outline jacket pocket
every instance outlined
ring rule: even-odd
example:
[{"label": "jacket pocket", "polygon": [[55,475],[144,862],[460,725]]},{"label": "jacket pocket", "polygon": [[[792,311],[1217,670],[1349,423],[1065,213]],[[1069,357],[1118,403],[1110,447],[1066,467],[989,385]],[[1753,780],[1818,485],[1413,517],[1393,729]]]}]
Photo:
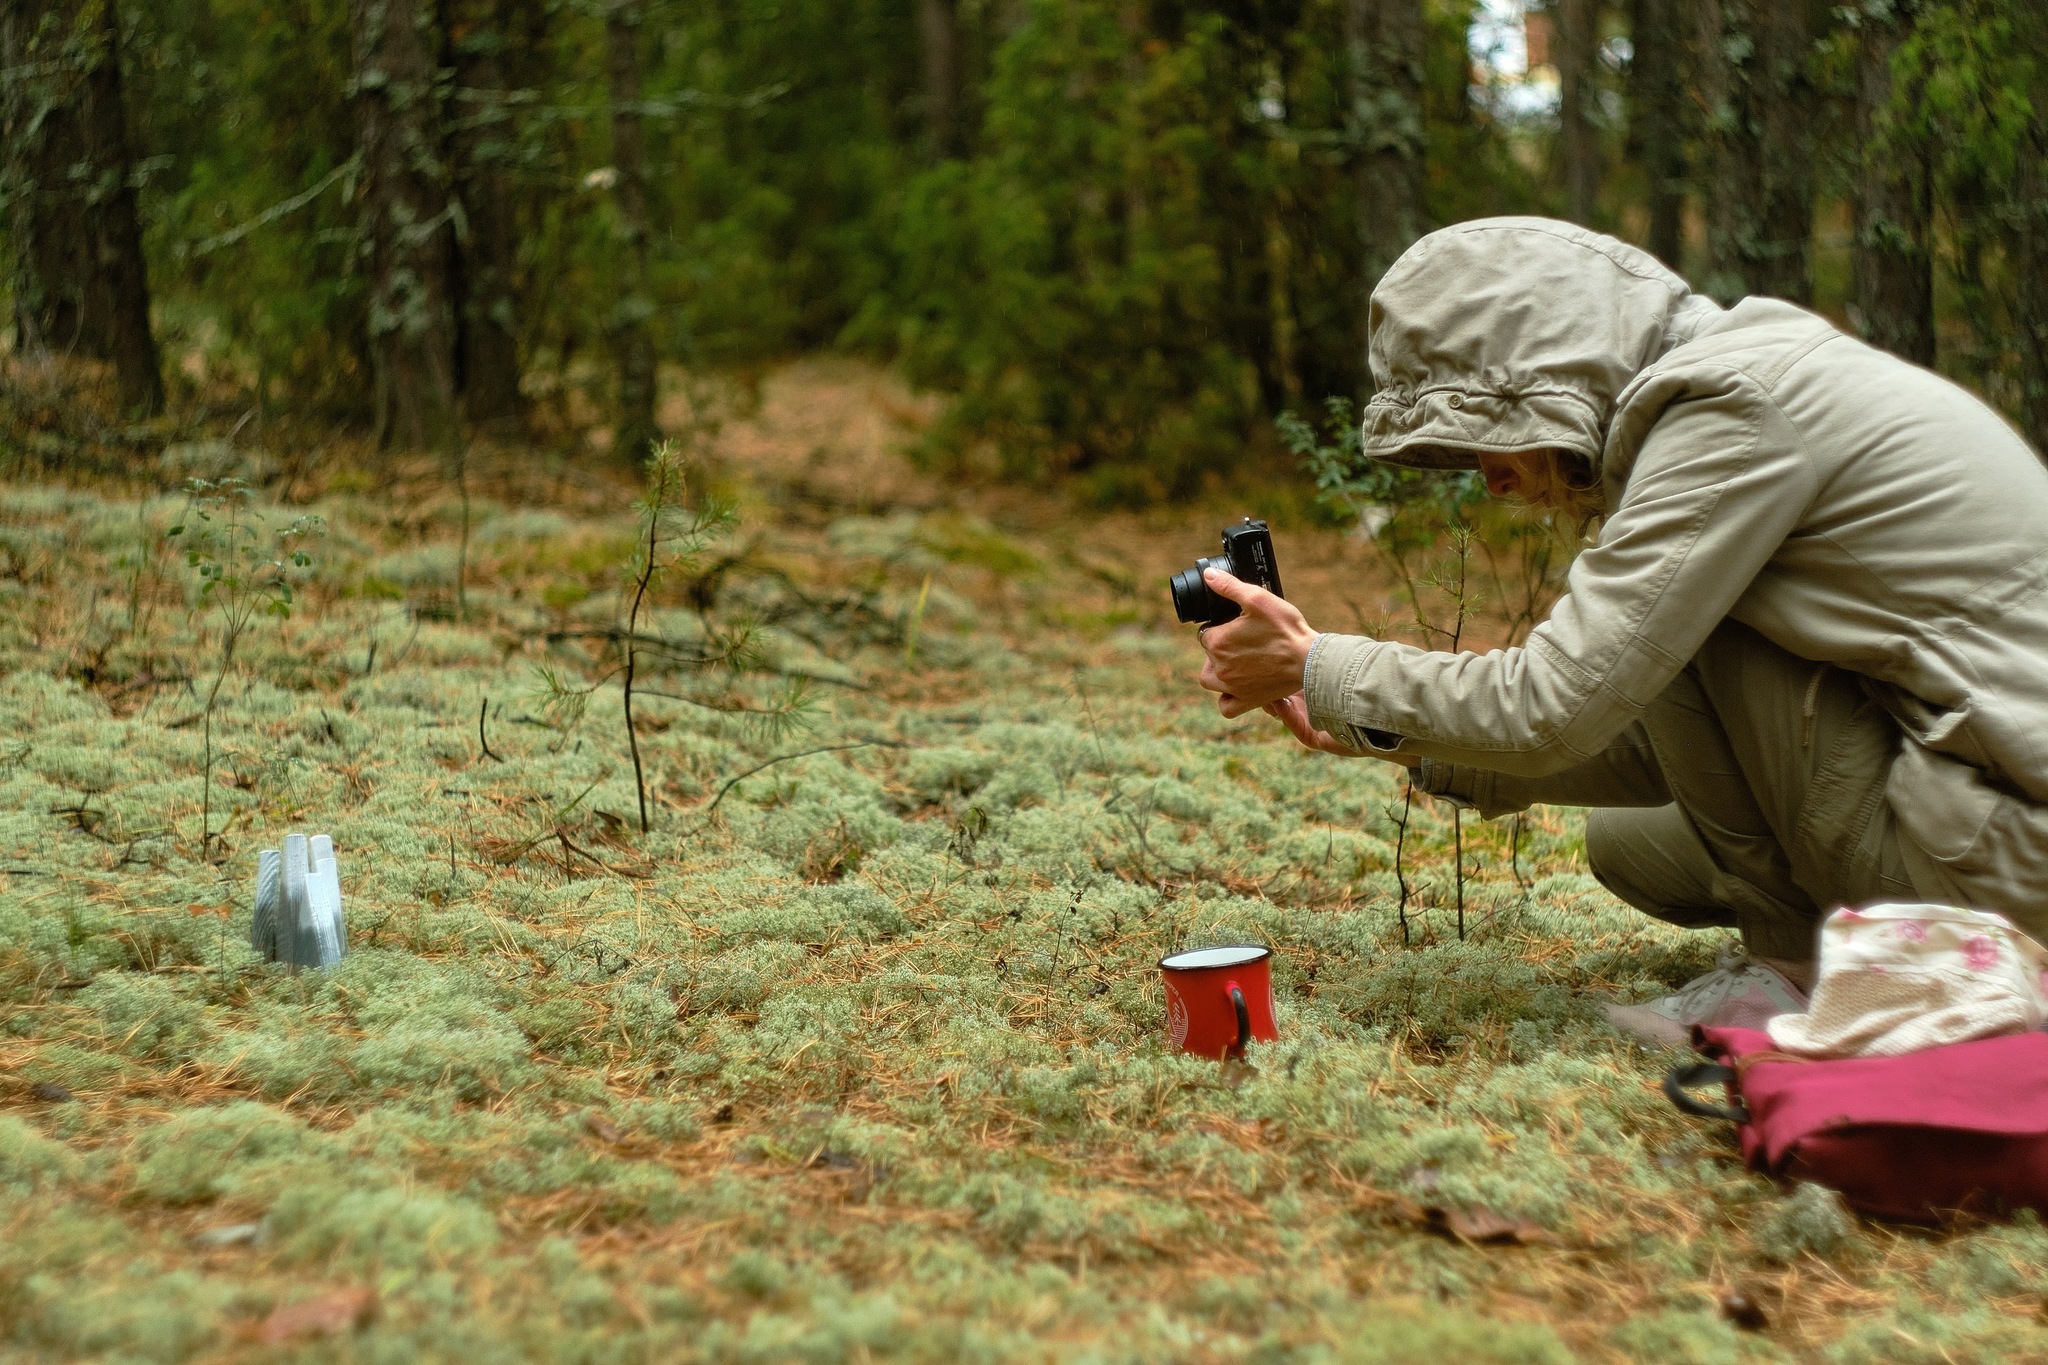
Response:
[{"label": "jacket pocket", "polygon": [[1895,766],[1887,789],[1915,883],[1927,898],[2001,913],[2038,938],[2048,942],[2048,806],[2000,791],[1975,768],[1908,742]]},{"label": "jacket pocket", "polygon": [[2007,799],[1988,784],[1974,766],[1943,753],[1938,753],[1910,735],[1902,746],[1886,783],[1887,797],[1898,818],[1901,832],[1926,854],[1966,876],[1971,853],[2001,801]]}]

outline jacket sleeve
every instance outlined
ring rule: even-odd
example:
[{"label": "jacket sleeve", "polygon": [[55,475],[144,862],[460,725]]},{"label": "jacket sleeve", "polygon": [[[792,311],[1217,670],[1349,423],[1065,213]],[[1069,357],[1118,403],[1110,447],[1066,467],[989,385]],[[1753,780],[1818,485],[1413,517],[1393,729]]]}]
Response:
[{"label": "jacket sleeve", "polygon": [[1642,724],[1632,723],[1598,755],[1578,765],[1544,777],[1517,777],[1484,769],[1423,759],[1414,776],[1416,789],[1470,806],[1487,819],[1514,813],[1536,804],[1590,807],[1661,806],[1673,799]]},{"label": "jacket sleeve", "polygon": [[1694,372],[1677,386],[1645,438],[1597,544],[1580,553],[1568,575],[1566,594],[1523,646],[1483,654],[1448,654],[1365,637],[1327,636],[1314,652],[1304,682],[1314,723],[1360,747],[1386,749],[1391,735],[1403,750],[1434,760],[1528,779],[1564,773],[1599,755],[1646,709],[1728,613],[1803,516],[1816,485],[1794,428],[1754,379],[1735,371]]}]

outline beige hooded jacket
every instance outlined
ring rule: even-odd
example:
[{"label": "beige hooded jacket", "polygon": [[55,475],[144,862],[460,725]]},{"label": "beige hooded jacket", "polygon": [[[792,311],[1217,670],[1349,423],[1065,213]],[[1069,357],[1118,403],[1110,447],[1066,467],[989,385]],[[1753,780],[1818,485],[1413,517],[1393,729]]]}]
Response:
[{"label": "beige hooded jacket", "polygon": [[1887,787],[1915,884],[1926,899],[2002,912],[2038,934],[2048,927],[2048,467],[2007,424],[1976,398],[1939,377],[1841,334],[1821,318],[1782,301],[1754,297],[1724,311],[1644,253],[1592,232],[1541,219],[1491,219],[1444,229],[1417,242],[1388,273],[1371,299],[1371,361],[1378,392],[1364,414],[1364,452],[1402,463],[1473,465],[1468,453],[1562,446],[1600,469],[1609,516],[1570,570],[1567,594],[1521,648],[1451,655],[1368,638],[1324,635],[1313,650],[1304,687],[1315,723],[1361,746],[1396,744],[1429,760],[1427,784],[1497,815],[1537,801],[1598,806],[1661,804],[1668,799],[1637,720],[1725,617],[1746,624],[1795,655],[1862,673],[1906,734]]}]

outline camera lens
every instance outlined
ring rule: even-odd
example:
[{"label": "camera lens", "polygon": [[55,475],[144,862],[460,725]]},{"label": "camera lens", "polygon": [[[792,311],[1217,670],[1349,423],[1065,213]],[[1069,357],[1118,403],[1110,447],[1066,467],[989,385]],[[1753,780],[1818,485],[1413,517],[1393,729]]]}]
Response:
[{"label": "camera lens", "polygon": [[1206,620],[1208,599],[1212,595],[1203,581],[1200,569],[1188,569],[1173,573],[1170,582],[1171,595],[1178,620],[1184,623]]},{"label": "camera lens", "polygon": [[1205,568],[1214,567],[1229,570],[1228,560],[1219,556],[1197,560],[1194,567],[1175,573],[1169,582],[1177,618],[1184,623],[1197,622],[1207,625],[1221,624],[1240,615],[1237,605],[1208,588],[1203,576]]}]

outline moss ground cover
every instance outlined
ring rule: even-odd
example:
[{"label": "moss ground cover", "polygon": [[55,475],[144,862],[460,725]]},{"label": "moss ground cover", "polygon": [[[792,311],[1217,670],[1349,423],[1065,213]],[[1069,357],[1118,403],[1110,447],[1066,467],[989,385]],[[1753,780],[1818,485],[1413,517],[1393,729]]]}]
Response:
[{"label": "moss ground cover", "polygon": [[[615,687],[567,715],[536,685],[536,667],[597,677],[633,523],[624,483],[494,477],[483,463],[456,608],[459,499],[431,476],[338,466],[265,516],[322,515],[328,528],[292,619],[253,633],[216,717],[213,817],[227,861],[200,859],[202,617],[162,539],[178,497],[134,488],[0,487],[0,1334],[22,1358],[728,1360],[1967,1361],[2047,1356],[2048,1233],[2037,1222],[1927,1234],[1859,1223],[1816,1189],[1787,1193],[1742,1171],[1725,1132],[1672,1113],[1656,1090],[1663,1065],[1605,1030],[1589,992],[1651,993],[1710,964],[1719,941],[1647,923],[1587,878],[1573,817],[1465,827],[1467,938],[1454,934],[1450,812],[1417,803],[1405,841],[1410,930],[1403,944],[1394,853],[1401,794],[1389,770],[1302,755],[1263,728],[1225,724],[1190,690],[1191,644],[1159,618],[1141,545],[1077,559],[1068,527],[1008,532],[957,507],[861,506],[730,471],[757,540],[730,576],[780,666],[818,678],[807,732],[776,735],[693,701],[637,700],[656,827],[642,838]],[[1228,1069],[1170,1052],[1153,962],[1173,947],[1250,938],[1275,945],[1283,1040]],[[326,977],[261,965],[244,945],[256,850],[290,829],[330,831],[342,856],[351,956]],[[656,610],[671,636],[698,628],[680,590]]]}]

